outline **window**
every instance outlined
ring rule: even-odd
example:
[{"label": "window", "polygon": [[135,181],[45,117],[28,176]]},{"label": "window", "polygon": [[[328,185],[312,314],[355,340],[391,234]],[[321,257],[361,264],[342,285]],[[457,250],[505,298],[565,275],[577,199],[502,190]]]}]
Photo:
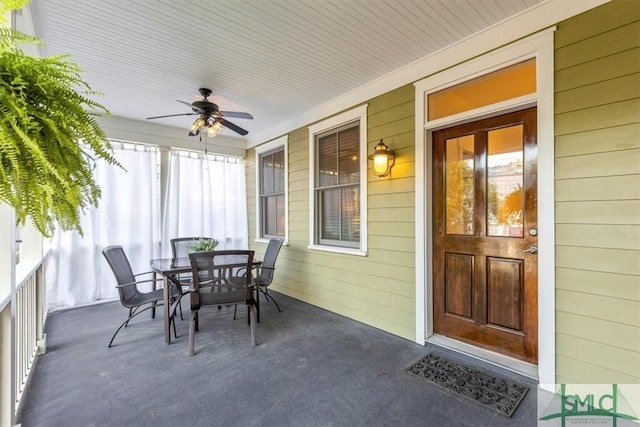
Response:
[{"label": "window", "polygon": [[287,241],[287,152],[287,138],[286,136],[256,148],[256,195],[257,199],[256,232],[257,240],[265,240],[275,237],[280,237]]},{"label": "window", "polygon": [[310,229],[310,248],[365,255],[366,250],[366,105],[310,127],[310,218],[313,225]]},{"label": "window", "polygon": [[284,200],[284,149],[278,149],[278,150],[260,155],[260,168],[261,174],[260,195],[261,227],[262,233],[260,237],[267,238],[277,236],[284,237],[284,227],[285,223],[284,218],[285,207]]}]

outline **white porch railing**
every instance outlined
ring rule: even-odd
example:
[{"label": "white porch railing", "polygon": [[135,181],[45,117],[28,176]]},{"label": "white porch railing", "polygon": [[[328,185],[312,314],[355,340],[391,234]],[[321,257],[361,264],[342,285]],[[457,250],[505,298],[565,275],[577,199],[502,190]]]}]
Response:
[{"label": "white porch railing", "polygon": [[46,312],[44,308],[46,293],[44,287],[42,264],[38,264],[17,287],[16,292],[15,330],[16,342],[16,380],[15,385],[16,403],[17,410],[37,353],[39,349],[44,352],[43,329]]},{"label": "white porch railing", "polygon": [[43,329],[46,315],[46,292],[44,284],[43,265],[42,261],[31,261],[25,260],[16,266],[16,284],[15,289],[0,308],[0,376],[4,385],[0,391],[0,408],[3,415],[0,419],[0,427],[11,426],[15,421],[23,393],[27,385],[37,354],[44,352],[45,344]]}]

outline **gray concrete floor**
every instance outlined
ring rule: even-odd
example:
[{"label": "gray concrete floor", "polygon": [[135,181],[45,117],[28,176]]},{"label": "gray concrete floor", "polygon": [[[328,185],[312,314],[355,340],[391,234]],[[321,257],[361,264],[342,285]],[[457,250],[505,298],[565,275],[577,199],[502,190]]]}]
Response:
[{"label": "gray concrete floor", "polygon": [[148,312],[140,315],[118,334],[112,348],[107,348],[109,338],[126,315],[126,309],[116,302],[51,313],[46,326],[48,349],[38,360],[18,415],[22,427],[59,426],[402,426],[536,426],[536,383],[464,356],[438,349],[441,353],[529,384],[531,388],[511,418],[493,412],[476,403],[444,392],[438,387],[404,373],[403,369],[436,347],[423,346],[282,295],[275,294],[283,311],[279,314],[273,304],[262,300],[262,317],[258,327],[258,347],[251,347],[246,309],[238,307],[238,320],[233,321],[233,307],[209,308],[200,312],[200,330],[196,335],[196,355],[187,357],[188,331],[188,308],[183,321],[177,320],[179,338],[166,346],[162,336],[162,314],[152,320]]}]

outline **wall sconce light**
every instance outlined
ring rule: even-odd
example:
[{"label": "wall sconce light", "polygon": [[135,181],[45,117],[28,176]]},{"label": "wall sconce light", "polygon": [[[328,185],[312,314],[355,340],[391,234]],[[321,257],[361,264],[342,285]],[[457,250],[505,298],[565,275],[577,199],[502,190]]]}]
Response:
[{"label": "wall sconce light", "polygon": [[392,150],[389,150],[387,146],[384,144],[382,138],[379,143],[375,147],[373,154],[368,157],[374,162],[373,166],[374,174],[380,177],[386,176],[390,173],[391,169],[395,162],[395,156]]}]

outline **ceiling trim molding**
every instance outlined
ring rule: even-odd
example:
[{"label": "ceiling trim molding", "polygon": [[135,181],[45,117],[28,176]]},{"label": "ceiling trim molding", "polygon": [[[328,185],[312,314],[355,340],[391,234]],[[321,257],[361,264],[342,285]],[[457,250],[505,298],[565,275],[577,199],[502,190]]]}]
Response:
[{"label": "ceiling trim molding", "polygon": [[564,20],[610,1],[611,0],[584,0],[580,1],[548,0],[449,46],[369,83],[330,101],[270,128],[247,137],[247,149],[256,146],[294,130],[308,125],[407,84],[415,82],[445,69],[539,31],[552,26]]}]

